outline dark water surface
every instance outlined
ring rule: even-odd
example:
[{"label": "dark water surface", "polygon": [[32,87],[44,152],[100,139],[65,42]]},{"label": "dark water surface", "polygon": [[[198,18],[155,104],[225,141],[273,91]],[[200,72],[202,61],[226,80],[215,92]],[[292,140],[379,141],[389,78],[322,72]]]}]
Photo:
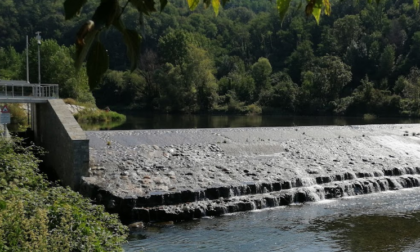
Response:
[{"label": "dark water surface", "polygon": [[243,127],[265,127],[288,126],[301,126],[324,125],[353,125],[376,124],[397,124],[420,123],[420,119],[400,118],[384,118],[366,119],[358,117],[332,117],[320,116],[316,117],[290,116],[260,115],[251,116],[213,115],[127,115],[127,121],[121,124],[86,124],[82,125],[83,129],[88,130],[124,130],[147,129],[172,129],[195,128],[220,128]]},{"label": "dark water surface", "polygon": [[415,188],[354,197],[347,197],[336,200],[328,200],[307,204],[261,210],[219,217],[211,219],[203,219],[160,228],[150,228],[131,235],[129,243],[125,245],[125,251],[256,251],[420,251],[420,188]]}]

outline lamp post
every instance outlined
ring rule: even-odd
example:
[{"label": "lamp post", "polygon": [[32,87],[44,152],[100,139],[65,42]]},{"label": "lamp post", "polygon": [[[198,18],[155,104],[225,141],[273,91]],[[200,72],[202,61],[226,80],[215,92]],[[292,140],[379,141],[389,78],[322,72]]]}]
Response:
[{"label": "lamp post", "polygon": [[41,65],[40,52],[41,38],[40,34],[41,32],[37,31],[39,32],[36,32],[37,37],[36,35],[36,37],[38,46],[38,83],[41,84]]}]

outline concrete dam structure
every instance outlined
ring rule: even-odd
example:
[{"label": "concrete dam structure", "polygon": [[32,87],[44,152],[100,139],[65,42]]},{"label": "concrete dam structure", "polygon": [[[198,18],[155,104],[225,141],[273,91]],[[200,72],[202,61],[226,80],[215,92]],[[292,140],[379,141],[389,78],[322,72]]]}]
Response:
[{"label": "concrete dam structure", "polygon": [[108,211],[120,214],[122,221],[126,223],[138,221],[180,221],[207,216],[217,216],[228,213],[335,198],[420,186],[420,125],[412,124],[396,125],[338,126],[308,127],[248,128],[166,130],[143,130],[127,131],[85,132],[90,142],[90,166],[88,176],[82,178],[80,192],[93,199],[96,203],[104,205]]}]

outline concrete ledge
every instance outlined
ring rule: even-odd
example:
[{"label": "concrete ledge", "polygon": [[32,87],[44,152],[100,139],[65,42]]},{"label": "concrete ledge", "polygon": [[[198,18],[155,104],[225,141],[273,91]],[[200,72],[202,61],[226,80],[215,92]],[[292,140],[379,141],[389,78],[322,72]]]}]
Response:
[{"label": "concrete ledge", "polygon": [[75,190],[79,189],[82,176],[86,176],[89,168],[89,142],[84,131],[80,127],[69,110],[64,102],[60,99],[54,99],[42,104],[36,104],[36,113],[35,142],[46,149],[47,153],[43,159],[45,166],[56,174],[64,185],[69,186]]}]

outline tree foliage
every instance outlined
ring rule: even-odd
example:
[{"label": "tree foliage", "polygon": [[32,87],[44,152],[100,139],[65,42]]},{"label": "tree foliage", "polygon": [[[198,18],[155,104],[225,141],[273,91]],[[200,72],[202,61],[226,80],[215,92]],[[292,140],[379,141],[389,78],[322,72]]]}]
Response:
[{"label": "tree foliage", "polygon": [[[118,4],[122,14],[112,19],[121,21],[125,26],[112,23],[107,30],[108,20],[101,21],[98,8],[103,1],[95,0],[86,1],[79,17],[75,15],[71,20],[64,21],[62,4],[64,0],[51,1],[40,0],[32,4],[16,1],[0,2],[0,16],[7,22],[2,33],[13,35],[14,26],[20,32],[42,30],[43,36],[57,40],[57,46],[46,40],[41,47],[43,81],[60,83],[60,93],[78,98],[87,93],[89,78],[99,84],[93,93],[100,107],[121,105],[151,111],[191,113],[204,112],[232,112],[247,113],[253,111],[305,114],[329,114],[362,115],[366,113],[401,115],[416,115],[414,97],[408,95],[409,76],[414,66],[419,68],[420,54],[419,16],[411,0],[406,0],[395,2],[387,0],[372,4],[363,1],[356,3],[345,1],[331,2],[331,13],[319,19],[319,24],[313,17],[307,18],[304,10],[309,1],[301,5],[291,0],[287,14],[282,21],[276,8],[277,1],[236,0],[227,2],[219,10],[216,18],[211,2],[195,1],[197,5],[192,13],[187,0],[174,0],[166,2],[155,1],[155,5],[138,6],[122,0]],[[79,62],[80,69],[77,75],[70,65],[76,63],[69,55],[77,51],[77,47],[71,47],[78,28],[93,20],[94,15],[98,26],[102,27],[91,42],[93,46],[99,40],[103,47],[97,55],[103,63],[109,62],[110,71],[105,73],[102,80],[88,75],[88,72],[103,73],[107,67]],[[25,78],[22,50],[22,38],[12,42],[8,40],[0,40],[1,78]],[[121,27],[141,35],[142,47],[127,56],[127,50],[122,43],[127,36],[120,32]],[[30,47],[30,65],[32,82],[36,82],[36,44]],[[138,67],[133,71],[130,61],[136,57]],[[16,20],[31,20],[23,28]],[[18,9],[16,19],[9,18],[10,12]],[[28,17],[34,10],[39,20]],[[95,58],[89,51],[85,49],[87,58]],[[88,32],[83,41],[88,45]]]}]

